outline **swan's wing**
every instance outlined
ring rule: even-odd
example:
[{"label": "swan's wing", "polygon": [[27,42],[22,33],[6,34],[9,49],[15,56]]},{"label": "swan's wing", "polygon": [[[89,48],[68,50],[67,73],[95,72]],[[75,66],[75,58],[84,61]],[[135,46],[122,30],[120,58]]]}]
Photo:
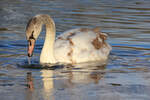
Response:
[{"label": "swan's wing", "polygon": [[111,48],[105,41],[107,35],[98,31],[93,29],[84,28],[81,28],[77,29],[73,29],[65,32],[59,36],[57,37],[55,45],[55,57],[60,61],[62,61],[70,63],[77,63],[82,62],[95,61],[99,60],[106,59],[108,55]]}]

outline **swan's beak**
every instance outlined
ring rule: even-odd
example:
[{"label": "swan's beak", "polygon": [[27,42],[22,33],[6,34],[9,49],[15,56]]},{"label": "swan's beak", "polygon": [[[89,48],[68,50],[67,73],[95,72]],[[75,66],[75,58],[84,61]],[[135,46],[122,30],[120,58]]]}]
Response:
[{"label": "swan's beak", "polygon": [[35,40],[34,39],[30,39],[28,42],[28,57],[32,57],[35,44]]}]

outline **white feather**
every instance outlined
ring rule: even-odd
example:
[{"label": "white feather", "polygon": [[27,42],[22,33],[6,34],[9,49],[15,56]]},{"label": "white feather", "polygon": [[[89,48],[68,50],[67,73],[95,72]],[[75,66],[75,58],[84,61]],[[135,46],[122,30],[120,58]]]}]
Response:
[{"label": "white feather", "polygon": [[[81,32],[80,29],[74,29],[67,31],[60,35],[56,40],[54,46],[54,55],[57,62],[66,63],[80,63],[84,62],[99,61],[103,61],[107,60],[109,53],[111,49],[111,46],[108,44],[99,49],[97,49],[93,46],[92,42],[97,36],[95,32],[91,31],[90,30],[85,32]],[[71,45],[67,39],[67,38],[71,39],[73,43],[73,45]],[[69,57],[68,54],[70,51],[72,54]],[[99,41],[102,42],[102,39],[99,38]],[[71,33],[74,33],[74,35],[70,36]],[[72,49],[72,52],[71,51]]]}]

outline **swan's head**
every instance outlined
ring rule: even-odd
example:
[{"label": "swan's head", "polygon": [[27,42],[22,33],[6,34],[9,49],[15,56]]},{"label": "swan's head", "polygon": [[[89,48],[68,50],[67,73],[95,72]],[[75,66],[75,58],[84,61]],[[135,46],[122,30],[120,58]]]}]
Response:
[{"label": "swan's head", "polygon": [[28,41],[28,56],[31,57],[32,56],[35,44],[35,42],[37,39],[41,31],[42,25],[42,21],[36,16],[32,18],[31,18],[28,23],[26,29],[26,38]]}]

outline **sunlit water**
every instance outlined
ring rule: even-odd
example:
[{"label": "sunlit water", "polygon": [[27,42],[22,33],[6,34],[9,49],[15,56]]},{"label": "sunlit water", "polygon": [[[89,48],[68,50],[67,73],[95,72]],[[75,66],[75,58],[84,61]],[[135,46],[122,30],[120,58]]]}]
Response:
[{"label": "sunlit water", "polygon": [[[150,100],[150,94],[149,96],[150,86],[150,14],[150,0],[72,0],[4,0],[0,0],[0,72],[0,100]],[[28,65],[27,52],[27,42],[25,36],[25,27],[29,19],[33,16],[40,13],[44,14],[48,14],[52,16],[56,22],[57,34],[58,35],[65,30],[80,27],[89,27],[100,26],[103,32],[109,33],[108,42],[112,45],[112,49],[107,66],[97,66],[95,67],[89,64],[84,65],[84,67],[79,65],[73,66],[56,66],[52,68],[48,68],[46,67],[42,68],[38,63],[39,57],[43,42],[44,38],[44,29],[39,39],[36,43],[36,47],[34,51],[34,56],[31,60],[32,65]],[[28,82],[27,77],[28,72],[32,73],[30,82]],[[33,85],[33,89],[29,88],[29,85]]]}]

